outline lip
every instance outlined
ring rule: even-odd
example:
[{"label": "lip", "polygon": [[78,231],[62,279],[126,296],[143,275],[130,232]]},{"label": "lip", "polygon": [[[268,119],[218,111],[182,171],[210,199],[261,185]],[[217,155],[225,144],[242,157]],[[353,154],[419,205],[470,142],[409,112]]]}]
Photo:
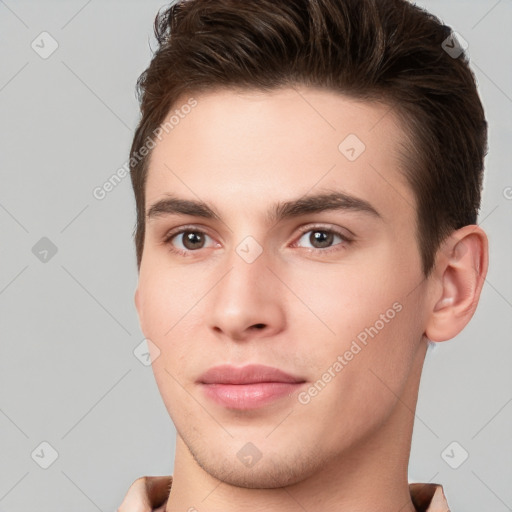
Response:
[{"label": "lip", "polygon": [[237,367],[230,365],[224,365],[216,366],[211,368],[199,377],[198,382],[202,384],[230,384],[237,385],[274,382],[277,383],[292,383],[305,382],[302,378],[293,376],[277,368],[255,364],[251,364],[241,367]]},{"label": "lip", "polygon": [[231,409],[246,410],[262,407],[280,398],[289,397],[301,386],[305,383],[305,379],[291,375],[279,369],[267,366],[254,364],[241,367],[236,367],[229,365],[222,365],[211,368],[196,380],[201,386],[206,396],[218,404]]}]

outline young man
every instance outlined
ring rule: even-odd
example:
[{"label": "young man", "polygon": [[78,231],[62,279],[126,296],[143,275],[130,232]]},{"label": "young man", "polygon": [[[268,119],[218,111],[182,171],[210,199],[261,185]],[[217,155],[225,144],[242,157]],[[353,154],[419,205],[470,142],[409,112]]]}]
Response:
[{"label": "young man", "polygon": [[469,323],[477,305],[488,265],[486,234],[476,225],[486,144],[486,123],[472,73],[454,35],[434,17],[404,0],[214,0],[187,0],[171,6],[154,23],[160,47],[139,81],[142,117],[134,138],[130,162],[137,209],[136,241],[139,281],[135,299],[142,331],[148,340],[155,378],[177,432],[173,477],[137,479],[120,508],[120,512],[165,511],[361,511],[449,511],[441,484],[408,484],[407,472],[414,416],[422,367],[429,343],[452,339]]}]

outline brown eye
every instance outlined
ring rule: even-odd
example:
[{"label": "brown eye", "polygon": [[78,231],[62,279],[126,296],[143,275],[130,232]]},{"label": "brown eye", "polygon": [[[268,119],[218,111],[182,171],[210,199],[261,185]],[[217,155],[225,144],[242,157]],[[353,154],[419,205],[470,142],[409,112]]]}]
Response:
[{"label": "brown eye", "polygon": [[208,247],[208,243],[207,239],[210,239],[209,246],[213,246],[211,237],[201,230],[193,229],[182,229],[179,231],[171,233],[165,238],[164,243],[169,247],[170,251],[185,256],[204,248]]},{"label": "brown eye", "polygon": [[198,232],[189,231],[181,234],[183,235],[182,242],[184,247],[189,250],[192,250],[200,248],[204,245],[204,237],[205,237],[204,233]]},{"label": "brown eye", "polygon": [[294,245],[302,247],[312,253],[315,253],[321,256],[328,253],[345,249],[353,240],[338,230],[312,226],[308,229],[304,229],[300,238]]},{"label": "brown eye", "polygon": [[329,247],[332,243],[334,239],[334,233],[320,230],[311,231],[309,238],[310,243],[316,248],[322,248]]},{"label": "brown eye", "polygon": [[309,248],[313,250],[330,249],[338,245],[343,245],[343,242],[349,242],[348,238],[340,233],[329,229],[322,229],[316,228],[305,231],[299,239],[298,244],[308,248],[308,246],[304,245],[304,241],[310,244]]}]

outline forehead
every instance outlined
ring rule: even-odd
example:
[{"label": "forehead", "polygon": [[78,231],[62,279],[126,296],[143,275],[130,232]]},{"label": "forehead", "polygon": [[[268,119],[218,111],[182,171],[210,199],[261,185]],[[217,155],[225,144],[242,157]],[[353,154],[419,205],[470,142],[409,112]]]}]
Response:
[{"label": "forehead", "polygon": [[285,200],[318,188],[336,189],[375,203],[385,212],[395,215],[414,208],[414,197],[404,178],[400,156],[405,140],[405,134],[392,108],[385,104],[358,101],[331,91],[302,87],[265,92],[250,90],[240,91],[220,90],[179,98],[162,124],[163,129],[151,156],[146,184],[146,208],[167,193],[186,198],[207,200],[232,209],[237,205],[239,213],[263,209],[266,203]]}]

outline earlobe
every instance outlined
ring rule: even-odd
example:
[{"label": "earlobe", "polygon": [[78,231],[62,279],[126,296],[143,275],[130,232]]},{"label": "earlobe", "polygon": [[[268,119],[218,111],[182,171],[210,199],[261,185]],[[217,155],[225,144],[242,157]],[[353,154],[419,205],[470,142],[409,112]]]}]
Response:
[{"label": "earlobe", "polygon": [[488,262],[488,241],[485,233],[478,225],[468,225],[454,232],[443,244],[438,253],[434,275],[439,285],[437,295],[433,299],[432,310],[425,331],[426,337],[433,341],[445,341],[453,338],[465,327],[472,317],[476,309],[487,272]]}]

